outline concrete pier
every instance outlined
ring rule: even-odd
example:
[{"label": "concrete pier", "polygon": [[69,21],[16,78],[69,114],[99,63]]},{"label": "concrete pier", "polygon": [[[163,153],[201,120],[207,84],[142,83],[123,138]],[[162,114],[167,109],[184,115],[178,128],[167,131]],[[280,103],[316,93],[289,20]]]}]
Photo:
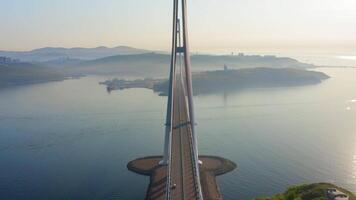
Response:
[{"label": "concrete pier", "polygon": [[[146,200],[164,200],[165,194],[167,174],[166,170],[166,166],[160,166],[158,162],[162,160],[162,156],[152,156],[150,157],[140,158],[129,162],[127,166],[130,171],[143,175],[150,177],[150,183],[146,193]],[[200,175],[203,195],[205,200],[222,200],[223,196],[220,191],[220,190],[216,181],[216,176],[222,175],[232,171],[236,168],[236,164],[231,161],[224,158],[213,156],[199,156],[199,158],[203,163],[200,167]]]}]

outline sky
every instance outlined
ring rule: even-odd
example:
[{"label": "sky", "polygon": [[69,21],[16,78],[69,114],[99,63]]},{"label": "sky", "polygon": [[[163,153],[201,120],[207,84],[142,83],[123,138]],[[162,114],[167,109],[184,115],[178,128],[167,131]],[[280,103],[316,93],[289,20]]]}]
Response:
[{"label": "sky", "polygon": [[[316,52],[352,52],[356,47],[356,0],[187,0],[189,8],[189,27],[191,50],[196,52],[249,51],[283,52],[293,51]],[[0,17],[1,21],[0,38],[0,50],[27,50],[49,46],[60,47],[89,47],[106,46],[111,47],[123,45],[155,50],[166,50],[170,49],[172,15],[172,0],[0,0]]]}]

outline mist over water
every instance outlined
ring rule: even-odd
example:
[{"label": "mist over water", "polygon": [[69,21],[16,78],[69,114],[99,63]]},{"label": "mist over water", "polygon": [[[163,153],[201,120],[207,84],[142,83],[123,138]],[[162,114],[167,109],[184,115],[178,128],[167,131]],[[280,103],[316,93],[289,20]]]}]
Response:
[{"label": "mist over water", "polygon": [[206,53],[209,54],[228,55],[233,54],[235,55],[239,53],[243,53],[247,55],[274,55],[280,57],[288,57],[293,58],[301,62],[313,64],[317,66],[338,67],[342,66],[343,67],[356,67],[356,54],[353,52],[344,51],[346,52],[335,52],[331,53],[329,52],[325,53],[317,51],[308,53],[302,53],[298,51],[285,51],[281,52],[275,51],[247,51],[237,49],[223,50],[217,52],[213,51],[199,52],[195,52],[195,54],[202,54]]},{"label": "mist over water", "polygon": [[[161,154],[163,147],[163,126],[165,114],[166,98],[145,89],[132,89],[107,93],[105,87],[97,83],[113,77],[90,76],[81,79],[9,88],[0,90],[0,199],[106,199],[135,200],[143,199],[149,178],[130,173],[125,166],[130,160],[140,157]],[[200,153],[225,157],[237,163],[238,169],[217,179],[226,200],[249,199],[281,192],[293,184],[317,182],[332,182],[356,192],[356,69],[328,68],[318,68],[332,78],[318,85],[288,88],[263,89],[247,90],[235,93],[223,93],[195,97]]]},{"label": "mist over water", "polygon": [[347,67],[356,67],[356,58],[355,54],[351,53],[346,53],[342,54],[315,54],[297,55],[289,54],[285,55],[307,63],[311,63],[318,66],[331,66],[340,67],[338,66]]}]

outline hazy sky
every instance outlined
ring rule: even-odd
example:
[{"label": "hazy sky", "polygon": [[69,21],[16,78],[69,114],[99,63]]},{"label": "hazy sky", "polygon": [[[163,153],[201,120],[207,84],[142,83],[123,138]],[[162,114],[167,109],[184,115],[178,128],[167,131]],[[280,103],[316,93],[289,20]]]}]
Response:
[{"label": "hazy sky", "polygon": [[[229,50],[244,51],[351,51],[356,49],[356,0],[188,0],[189,8],[189,16],[190,38],[192,51],[209,51],[216,52]],[[111,46],[126,45],[142,48],[166,50],[170,48],[172,0],[0,0],[0,17],[1,21],[0,36],[0,49],[7,50],[25,50],[47,46],[81,47]]]}]

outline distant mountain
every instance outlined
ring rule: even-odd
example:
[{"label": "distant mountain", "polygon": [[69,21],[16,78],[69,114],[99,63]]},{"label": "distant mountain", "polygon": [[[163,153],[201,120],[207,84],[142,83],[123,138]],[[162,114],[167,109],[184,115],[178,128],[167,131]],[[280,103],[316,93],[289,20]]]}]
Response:
[{"label": "distant mountain", "polygon": [[[76,70],[82,73],[91,74],[117,74],[144,77],[166,77],[169,71],[170,59],[170,55],[166,54],[150,53],[145,54],[127,55],[122,55],[107,57],[95,60],[80,63],[80,64],[72,68],[72,70]],[[205,55],[193,55],[191,58],[193,71],[199,71],[221,69],[225,65],[232,69],[234,69],[264,67],[271,68],[297,68],[302,69],[314,67],[313,65],[302,63],[294,59],[282,57],[253,55],[251,56],[247,55],[229,56]]]},{"label": "distant mountain", "polygon": [[60,58],[44,62],[35,62],[38,64],[49,67],[53,67],[60,68],[64,67],[73,66],[77,65],[83,62],[84,62],[84,60],[72,58],[67,57],[65,58]]},{"label": "distant mountain", "polygon": [[0,56],[9,57],[13,59],[19,59],[26,62],[50,62],[54,60],[63,60],[67,59],[82,60],[92,60],[110,56],[118,55],[141,54],[151,52],[147,50],[140,49],[124,46],[119,46],[112,48],[105,47],[87,48],[59,48],[49,47],[37,49],[30,51],[0,51]]},{"label": "distant mountain", "polygon": [[71,70],[87,74],[120,74],[124,76],[132,76],[149,77],[166,76],[169,68],[170,56],[164,54],[146,53],[148,54],[126,55],[121,55],[108,57],[91,61],[84,62],[76,66],[71,68]]}]

